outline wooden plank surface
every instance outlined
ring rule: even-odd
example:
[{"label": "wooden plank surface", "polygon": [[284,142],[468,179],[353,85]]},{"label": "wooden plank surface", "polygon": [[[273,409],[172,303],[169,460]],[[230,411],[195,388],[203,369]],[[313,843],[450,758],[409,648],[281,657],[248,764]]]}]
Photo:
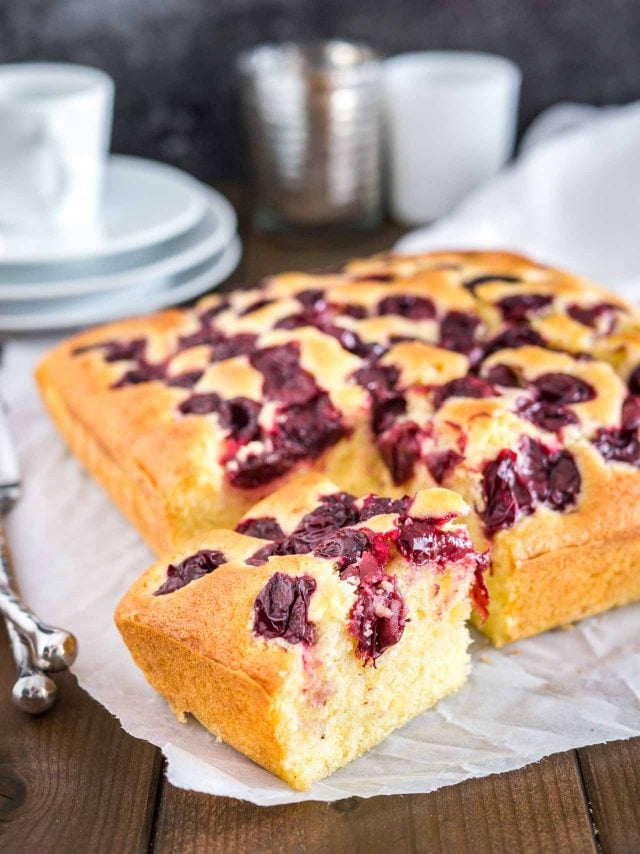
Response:
[{"label": "wooden plank surface", "polygon": [[388,224],[373,232],[354,233],[332,237],[312,238],[293,235],[265,236],[248,233],[244,245],[243,273],[247,282],[253,283],[266,275],[288,270],[316,271],[335,268],[351,258],[362,257],[391,248],[406,230],[396,226]]},{"label": "wooden plank surface", "polygon": [[263,809],[236,800],[216,798],[175,789],[164,781],[154,836],[154,851],[164,854],[171,852],[222,852],[236,854],[252,851],[286,854],[293,852],[331,852],[335,854],[379,854],[407,852],[519,854],[596,851],[575,754],[569,753],[550,758],[516,772],[474,780],[427,795],[379,797],[366,800],[353,798],[332,804],[304,803]]},{"label": "wooden plank surface", "polygon": [[74,677],[68,673],[55,677],[60,689],[58,702],[52,710],[40,718],[30,718],[14,708],[10,699],[10,690],[14,680],[14,669],[3,624],[0,628],[0,851],[13,854],[102,852],[109,854],[144,852],[148,849],[161,766],[160,752],[150,744],[134,739],[123,731],[116,719],[79,688]]},{"label": "wooden plank surface", "polygon": [[[9,700],[13,669],[4,630],[0,630],[0,852],[26,852],[169,852],[347,852],[453,852],[596,852],[598,844],[603,852],[640,851],[640,739],[581,750],[560,755],[512,773],[474,780],[427,795],[346,800],[331,805],[310,803],[263,809],[245,803],[176,789],[161,776],[160,751],[125,734],[111,715],[80,690],[71,675],[62,676],[59,706],[41,719],[30,719],[14,710]],[[338,265],[347,258],[389,248],[403,231],[390,225],[375,232],[318,239],[291,236],[269,237],[252,235],[244,221],[245,256],[232,281],[250,283],[270,273],[288,269],[321,269]]]},{"label": "wooden plank surface", "polygon": [[598,831],[598,837],[603,850],[612,854],[627,854],[640,851],[640,738],[591,746],[577,751],[587,794],[591,807],[594,823]]}]

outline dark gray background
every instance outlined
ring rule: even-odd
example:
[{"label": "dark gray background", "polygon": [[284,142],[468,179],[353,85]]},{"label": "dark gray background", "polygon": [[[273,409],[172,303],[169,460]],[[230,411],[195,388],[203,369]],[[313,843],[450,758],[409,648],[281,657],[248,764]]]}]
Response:
[{"label": "dark gray background", "polygon": [[0,0],[0,61],[33,60],[69,60],[98,65],[113,75],[118,88],[113,150],[141,154],[170,161],[209,181],[233,179],[243,174],[244,156],[234,89],[233,61],[238,51],[259,41],[341,36],[368,41],[385,53],[424,48],[476,48],[505,54],[523,66],[525,78],[521,116],[522,127],[542,108],[563,98],[597,103],[622,102],[640,97],[640,4],[635,0],[386,0],[374,3],[363,0]]}]

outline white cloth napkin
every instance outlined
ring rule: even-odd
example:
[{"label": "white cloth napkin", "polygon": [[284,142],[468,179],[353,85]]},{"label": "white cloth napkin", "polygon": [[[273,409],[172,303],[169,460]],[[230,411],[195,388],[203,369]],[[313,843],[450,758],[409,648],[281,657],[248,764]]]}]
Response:
[{"label": "white cloth napkin", "polygon": [[[176,786],[268,804],[428,791],[466,779],[521,767],[548,754],[593,743],[640,735],[640,605],[590,619],[568,631],[554,631],[498,652],[478,637],[473,644],[473,672],[466,687],[388,738],[383,744],[302,796],[213,737],[195,722],[179,724],[132,663],[113,623],[112,613],[118,598],[151,559],[151,554],[96,484],[64,447],[44,413],[31,376],[37,359],[55,340],[29,339],[8,341],[1,376],[24,477],[24,496],[9,518],[9,534],[24,598],[46,619],[71,628],[80,639],[80,655],[74,670],[82,686],[119,718],[126,730],[161,747],[168,760],[168,777]],[[521,160],[437,227],[405,237],[400,248],[412,251],[432,246],[502,246],[531,252],[547,260],[593,274],[629,294],[640,271],[640,244],[635,234],[640,204],[640,107],[630,107],[595,118],[528,151]]]},{"label": "white cloth napkin", "polygon": [[640,299],[640,106],[639,102],[625,107],[600,109],[570,104],[556,106],[539,117],[523,140],[521,156],[494,180],[480,188],[465,200],[454,213],[430,227],[414,231],[399,241],[396,248],[404,253],[439,248],[493,247],[528,253],[544,261],[594,278],[632,299]]}]

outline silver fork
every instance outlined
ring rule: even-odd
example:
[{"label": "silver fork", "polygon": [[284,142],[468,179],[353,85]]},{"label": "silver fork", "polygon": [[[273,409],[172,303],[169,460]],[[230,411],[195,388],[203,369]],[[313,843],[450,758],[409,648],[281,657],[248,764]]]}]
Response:
[{"label": "silver fork", "polygon": [[55,672],[68,668],[77,656],[77,641],[70,632],[43,623],[20,599],[11,588],[11,562],[6,535],[2,521],[18,500],[20,493],[20,479],[17,458],[10,435],[3,405],[0,400],[0,612],[4,615],[10,642],[17,668],[18,678],[13,688],[12,695],[14,704],[23,711],[32,714],[39,714],[50,708],[56,700],[57,685],[45,672]]}]

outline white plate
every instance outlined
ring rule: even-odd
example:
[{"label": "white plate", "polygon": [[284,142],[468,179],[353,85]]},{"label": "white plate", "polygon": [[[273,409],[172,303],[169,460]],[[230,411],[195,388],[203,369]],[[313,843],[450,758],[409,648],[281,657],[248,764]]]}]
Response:
[{"label": "white plate", "polygon": [[132,287],[182,272],[211,257],[229,245],[236,231],[237,221],[235,212],[227,200],[217,192],[202,185],[207,201],[203,218],[194,228],[155,247],[130,252],[110,258],[42,265],[0,267],[0,300],[59,299],[64,297]]},{"label": "white plate", "polygon": [[201,184],[186,173],[169,165],[141,158],[121,155],[112,155],[107,165],[103,215],[100,222],[86,227],[51,231],[43,234],[42,227],[32,231],[0,228],[0,264],[46,263],[82,258],[103,257],[156,244],[184,232],[195,224],[203,215],[206,203]]},{"label": "white plate", "polygon": [[14,302],[0,304],[0,332],[20,332],[59,329],[91,325],[132,315],[141,314],[183,302],[204,293],[224,281],[238,265],[242,252],[240,239],[236,236],[224,252],[186,272],[167,279],[152,282],[117,296],[110,293],[59,300],[57,304],[49,301],[22,304]]}]

